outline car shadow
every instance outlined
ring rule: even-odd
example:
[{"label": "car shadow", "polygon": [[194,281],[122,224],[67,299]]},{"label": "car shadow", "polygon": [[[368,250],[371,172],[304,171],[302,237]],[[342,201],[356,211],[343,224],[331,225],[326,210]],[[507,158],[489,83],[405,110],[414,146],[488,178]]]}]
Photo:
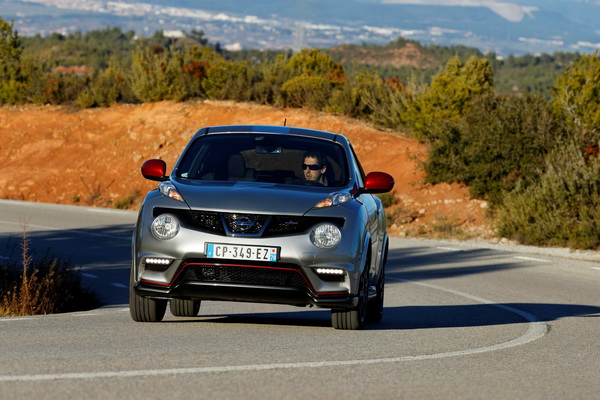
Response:
[{"label": "car shadow", "polygon": [[431,247],[424,246],[390,250],[386,266],[386,276],[394,277],[409,280],[426,280],[448,278],[490,273],[505,270],[523,268],[527,267],[522,262],[511,257],[512,253],[489,249],[471,249],[458,251],[437,249],[433,253]]},{"label": "car shadow", "polygon": [[[570,317],[600,317],[600,307],[583,305],[526,303],[503,303],[495,304],[443,305],[417,306],[385,307],[383,320],[379,323],[367,324],[365,330],[403,330],[478,327],[518,324],[541,321],[548,322]],[[207,323],[262,325],[314,327],[331,327],[329,310],[305,310],[303,311],[268,313],[252,313],[228,315],[203,315],[193,318],[171,318],[165,322],[176,323],[202,322]],[[527,319],[515,310],[529,314],[538,320]]]}]

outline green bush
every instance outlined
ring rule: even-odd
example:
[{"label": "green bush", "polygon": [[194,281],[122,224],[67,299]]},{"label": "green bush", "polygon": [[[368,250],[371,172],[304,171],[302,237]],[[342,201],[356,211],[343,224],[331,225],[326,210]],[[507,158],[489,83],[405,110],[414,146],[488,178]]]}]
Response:
[{"label": "green bush", "polygon": [[377,73],[363,70],[349,76],[342,86],[334,91],[326,111],[334,112],[365,120],[384,128],[397,129],[404,123],[403,116],[406,111],[406,93],[404,84],[395,79],[381,79]]},{"label": "green bush", "polygon": [[132,70],[130,74],[131,80],[131,86],[134,93],[141,101],[146,102],[169,100],[181,101],[187,99],[206,96],[202,84],[206,76],[206,72],[210,65],[221,57],[208,48],[193,47],[182,49],[165,49],[161,47],[139,47],[134,51]]},{"label": "green bush", "polygon": [[284,66],[284,77],[288,77],[281,86],[280,98],[283,106],[296,107],[307,107],[319,110],[325,109],[329,104],[331,97],[335,90],[341,87],[345,81],[345,72],[339,64],[335,63],[333,59],[324,53],[317,49],[306,49],[292,56]]},{"label": "green bush", "polygon": [[592,54],[581,56],[578,62],[566,69],[564,75],[559,78],[553,90],[554,98],[554,106],[558,113],[562,115],[572,127],[583,135],[591,135],[590,141],[597,144],[600,137],[600,52],[596,51]]},{"label": "green bush", "polygon": [[438,124],[458,119],[467,112],[473,99],[479,96],[493,92],[493,75],[491,67],[487,59],[481,59],[473,56],[463,65],[458,57],[451,58],[443,72],[435,76],[430,87],[425,89],[422,93],[416,92],[412,97],[408,98],[407,109],[404,117],[414,137],[429,142],[437,141]]},{"label": "green bush", "polygon": [[315,76],[301,75],[292,78],[284,83],[281,88],[282,94],[284,101],[284,105],[290,107],[307,107],[319,110],[323,109],[327,104],[333,89],[331,83],[321,76]]},{"label": "green bush", "polygon": [[557,246],[565,246],[581,249],[600,249],[600,163],[597,158],[585,159],[579,145],[573,143],[556,149],[547,159],[546,167],[536,182],[525,187],[521,187],[506,195],[503,204],[498,211],[498,231],[500,235],[517,240],[526,244]]},{"label": "green bush", "polygon": [[127,74],[122,66],[119,65],[116,61],[112,61],[107,69],[101,71],[93,77],[89,88],[81,93],[77,99],[77,103],[82,107],[86,107],[97,106],[106,107],[119,102],[135,102],[136,98],[134,94],[127,78]]},{"label": "green bush", "polygon": [[301,75],[320,76],[331,81],[341,82],[345,76],[345,71],[341,65],[337,63],[328,55],[324,52],[318,49],[304,49],[290,57],[283,70],[288,74],[288,78]]},{"label": "green bush", "polygon": [[71,73],[49,72],[37,77],[36,75],[35,80],[30,80],[31,100],[36,103],[43,104],[52,104],[56,105],[65,104],[72,104],[76,103],[81,93],[87,91],[90,85],[91,79],[90,75],[79,75]]},{"label": "green bush", "polygon": [[473,196],[490,200],[492,205],[501,204],[503,195],[514,188],[519,181],[523,186],[537,175],[539,166],[543,164],[547,154],[569,135],[561,122],[551,111],[549,104],[539,96],[529,96],[517,97],[488,94],[473,101],[470,109],[466,115],[456,120],[440,122],[435,132],[437,140],[430,143],[429,157],[424,163],[427,179],[430,183],[449,182],[459,182],[468,185]]},{"label": "green bush", "polygon": [[287,59],[286,55],[280,54],[272,60],[266,60],[262,61],[256,66],[258,79],[253,88],[253,100],[262,104],[267,104],[281,106],[283,103],[281,92],[281,87],[288,78],[284,70]]},{"label": "green bush", "polygon": [[13,22],[8,23],[0,18],[0,103],[6,103],[13,104],[22,103],[25,99],[23,95],[26,87],[20,65],[21,55],[23,50],[17,34],[13,29]]},{"label": "green bush", "polygon": [[223,60],[213,65],[207,72],[207,77],[203,82],[203,87],[208,97],[210,98],[239,101],[250,101],[254,100],[255,94],[254,92],[256,85],[260,80],[260,76],[256,68],[252,68],[247,62],[232,62]]}]

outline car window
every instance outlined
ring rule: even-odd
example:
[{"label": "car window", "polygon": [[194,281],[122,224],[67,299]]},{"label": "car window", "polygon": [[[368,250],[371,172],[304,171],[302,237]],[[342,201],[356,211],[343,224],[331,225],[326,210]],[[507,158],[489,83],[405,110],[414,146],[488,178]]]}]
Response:
[{"label": "car window", "polygon": [[357,183],[359,187],[363,187],[364,185],[365,178],[365,174],[361,164],[360,163],[353,147],[350,144],[352,163],[353,163],[355,168],[358,173],[358,178],[357,176],[358,181]]},{"label": "car window", "polygon": [[291,135],[243,134],[236,133],[200,136],[189,146],[178,165],[175,176],[189,179],[200,180],[235,181],[266,182],[285,184],[308,184],[304,178],[302,166],[306,152],[317,152],[321,154],[326,168],[324,173],[326,186],[342,186],[348,183],[348,162],[343,148],[340,144],[328,140]]}]

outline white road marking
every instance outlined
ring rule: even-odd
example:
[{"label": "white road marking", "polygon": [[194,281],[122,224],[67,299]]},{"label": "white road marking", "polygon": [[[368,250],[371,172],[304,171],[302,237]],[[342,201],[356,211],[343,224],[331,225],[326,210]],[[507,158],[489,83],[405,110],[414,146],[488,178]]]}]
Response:
[{"label": "white road marking", "polygon": [[116,210],[100,208],[87,208],[86,211],[94,213],[101,213],[112,214],[120,212],[123,212],[123,210]]},{"label": "white road marking", "polygon": [[83,277],[97,279],[98,277],[97,275],[86,273],[81,273],[81,274]]},{"label": "white road marking", "polygon": [[128,288],[128,286],[124,284],[120,283],[111,283],[112,286],[119,288],[126,288],[124,289]]},{"label": "white road marking", "polygon": [[450,247],[438,247],[440,246],[434,248],[441,250],[458,251],[464,251],[461,249]]},{"label": "white road marking", "polygon": [[543,259],[533,258],[534,257],[518,256],[514,256],[513,258],[521,260],[531,261],[540,262],[550,263],[551,261]]},{"label": "white road marking", "polygon": [[36,319],[33,317],[2,317],[4,318],[0,318],[0,322],[9,322],[18,321],[31,320]]},{"label": "white road marking", "polygon": [[526,344],[543,337],[547,331],[547,326],[535,316],[526,312],[479,297],[462,292],[430,284],[394,278],[387,279],[402,282],[406,282],[442,291],[473,300],[477,302],[500,308],[520,316],[528,322],[528,330],[524,335],[503,343],[471,349],[433,354],[370,359],[319,361],[311,362],[260,364],[221,366],[159,369],[118,371],[42,374],[20,375],[6,375],[0,376],[0,382],[16,382],[62,380],[110,378],[124,378],[142,376],[218,373],[271,370],[353,366],[360,365],[385,364],[403,362],[437,359],[475,354],[501,350]]},{"label": "white road marking", "polygon": [[598,270],[600,271],[600,267],[591,267],[591,269]]}]

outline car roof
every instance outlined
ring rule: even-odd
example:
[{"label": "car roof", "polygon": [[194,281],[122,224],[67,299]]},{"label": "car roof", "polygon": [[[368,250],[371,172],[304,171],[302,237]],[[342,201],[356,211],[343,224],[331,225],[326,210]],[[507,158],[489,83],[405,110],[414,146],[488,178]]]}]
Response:
[{"label": "car roof", "polygon": [[240,133],[257,133],[280,134],[287,134],[301,136],[311,137],[345,143],[349,142],[343,135],[325,131],[303,128],[287,126],[257,125],[227,125],[225,126],[215,126],[205,127],[199,130],[194,136],[195,137],[211,134]]}]

